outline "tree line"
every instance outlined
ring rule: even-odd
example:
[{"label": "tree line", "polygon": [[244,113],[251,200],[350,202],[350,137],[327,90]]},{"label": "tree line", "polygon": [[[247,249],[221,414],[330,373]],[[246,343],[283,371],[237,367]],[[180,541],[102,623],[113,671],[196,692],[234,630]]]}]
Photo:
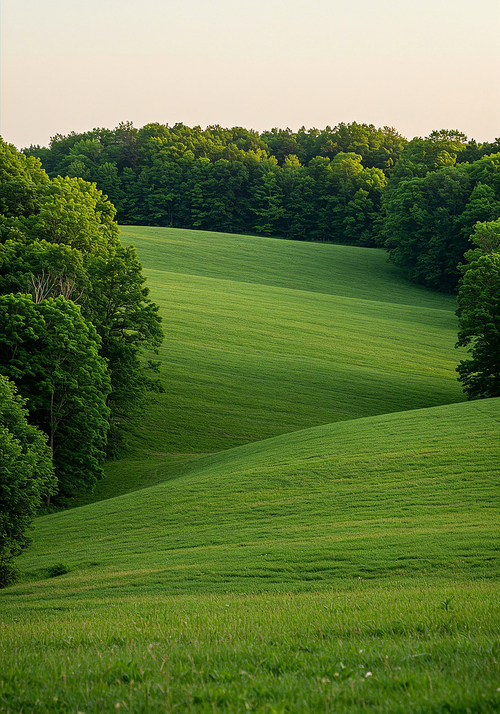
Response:
[{"label": "tree line", "polygon": [[460,275],[457,267],[468,247],[468,239],[477,221],[494,220],[500,216],[500,140],[480,144],[457,131],[442,130],[407,141],[394,128],[352,123],[322,129],[275,129],[261,133],[243,128],[169,126],[156,123],[137,129],[127,122],[112,130],[104,129],[53,137],[48,147],[31,146],[24,154],[40,158],[50,177],[78,177],[97,184],[116,207],[118,221],[124,224],[166,226],[281,237],[298,240],[327,241],[365,246],[387,247],[391,258],[409,279],[441,291],[455,291]]},{"label": "tree line", "polygon": [[55,497],[60,503],[84,490],[91,489],[102,474],[101,463],[123,444],[127,425],[150,389],[162,389],[155,361],[144,362],[143,350],[157,351],[163,337],[158,307],[150,300],[134,247],[121,245],[113,204],[95,185],[75,177],[49,178],[38,159],[21,154],[11,144],[0,143],[0,585],[13,576],[12,559],[26,543],[26,526],[42,499],[48,504]]}]

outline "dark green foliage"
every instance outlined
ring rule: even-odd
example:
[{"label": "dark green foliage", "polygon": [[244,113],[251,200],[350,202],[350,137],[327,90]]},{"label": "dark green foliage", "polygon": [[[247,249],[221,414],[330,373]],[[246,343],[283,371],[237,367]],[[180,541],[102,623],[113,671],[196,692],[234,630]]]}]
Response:
[{"label": "dark green foliage", "polygon": [[83,305],[83,314],[95,327],[100,337],[100,354],[107,360],[111,381],[111,392],[107,401],[112,411],[112,433],[116,437],[116,422],[131,418],[133,410],[140,405],[147,391],[163,389],[157,376],[148,371],[141,358],[143,348],[156,352],[164,337],[157,306],[148,297],[149,289],[144,286],[145,279],[133,245],[125,248],[119,244],[105,256],[87,256],[85,261],[91,284],[88,298]]},{"label": "dark green foliage", "polygon": [[0,374],[0,588],[15,580],[17,570],[11,561],[29,543],[28,530],[43,497],[55,492],[55,480],[47,440],[44,434],[27,423],[27,412],[12,383],[5,377]]},{"label": "dark green foliage", "polygon": [[[66,162],[70,177],[49,179],[38,159],[20,154],[11,146],[0,142],[0,205],[4,212],[0,217],[0,296],[5,297],[2,371],[12,377],[28,401],[32,420],[47,432],[52,447],[62,496],[91,486],[101,473],[100,462],[106,450],[107,433],[111,424],[114,444],[121,441],[119,434],[124,419],[128,420],[149,389],[161,389],[157,376],[149,377],[141,359],[143,347],[155,351],[163,338],[157,307],[147,298],[148,290],[134,248],[123,248],[119,240],[114,207],[98,188],[77,175],[76,166],[85,167],[84,176],[90,178],[94,169],[112,185],[116,185],[116,167],[109,161],[101,163],[102,147],[96,137],[85,137],[77,142],[72,136],[64,144],[70,155],[61,154],[61,161]],[[112,137],[107,158],[116,158],[123,151],[131,164],[134,156],[134,132],[129,125],[121,125],[114,133],[102,132],[102,140]],[[73,397],[61,396],[65,406],[57,418],[54,411],[47,417],[47,399],[55,398],[55,381],[42,376],[55,365],[61,368],[58,380],[66,369]],[[76,347],[68,356],[69,362],[61,367],[72,330]],[[53,310],[49,322],[45,321],[47,310]],[[80,422],[73,417],[76,410],[80,415]],[[73,398],[80,391],[78,404]]]},{"label": "dark green foliage", "polygon": [[[438,151],[439,146],[430,146],[435,150],[427,154],[421,149],[431,168],[422,176],[427,167],[423,164],[414,164],[415,174],[397,175],[399,163],[384,195],[381,235],[389,249],[391,258],[411,280],[441,291],[452,292],[456,289],[460,275],[458,265],[468,248],[468,239],[476,222],[494,220],[500,216],[500,154],[485,156],[470,165],[465,163],[454,165],[455,158],[448,145],[448,150]],[[440,162],[444,165],[434,170],[431,166],[438,166]],[[402,154],[401,163],[406,160]]]},{"label": "dark green foliage", "polygon": [[[374,245],[374,218],[379,208],[381,189],[385,183],[384,172],[393,166],[406,141],[392,128],[377,129],[372,125],[354,123],[321,130],[301,128],[298,132],[277,129],[261,134],[238,127],[227,129],[218,126],[189,128],[183,124],[173,125],[150,124],[138,130],[129,125],[121,125],[113,131],[100,129],[85,133],[54,137],[50,149],[32,147],[25,152],[41,158],[51,175],[60,174],[96,182],[117,206],[121,223],[180,227],[229,232],[275,235],[294,239],[328,241],[367,245]],[[319,175],[313,163],[319,160],[333,167],[327,177]],[[352,157],[354,176],[350,176],[345,157]],[[338,168],[348,174],[344,179],[335,175]],[[306,206],[306,197],[311,197],[312,205]]]},{"label": "dark green foliage", "polygon": [[411,280],[445,292],[452,291],[457,284],[459,272],[457,266],[467,247],[467,237],[462,235],[458,227],[470,193],[470,182],[465,166],[458,168],[444,168],[438,171],[429,173],[423,178],[414,178],[403,182],[394,190],[389,193],[385,205],[384,233],[387,237],[386,245],[390,250],[391,258]]},{"label": "dark green foliage", "polygon": [[457,130],[441,130],[407,142],[394,128],[352,123],[322,130],[301,128],[298,132],[274,128],[261,134],[238,127],[229,130],[216,125],[206,128],[152,124],[136,130],[131,124],[122,124],[114,130],[97,129],[90,132],[53,137],[50,149],[31,148],[25,153],[42,158],[49,171],[96,182],[117,205],[119,221],[127,224],[180,227],[224,232],[241,233],[368,246],[388,246],[392,258],[412,280],[442,291],[454,291],[459,277],[457,265],[467,247],[468,237],[475,222],[494,219],[500,215],[500,190],[497,165],[489,154],[498,149],[498,143],[478,144]]},{"label": "dark green foliage", "polygon": [[469,399],[500,396],[500,220],[487,223],[478,223],[471,239],[475,248],[466,253],[467,264],[461,266],[463,274],[458,293],[459,308],[457,313],[460,321],[457,346],[469,347],[471,358],[460,362],[457,371]]},{"label": "dark green foliage", "polygon": [[54,298],[48,297],[36,304],[30,295],[18,294],[0,295],[0,371],[15,381],[22,396],[26,398],[31,421],[42,429],[48,436],[61,495],[70,495],[81,490],[92,488],[102,472],[100,466],[104,453],[109,414],[106,401],[110,385],[106,362],[99,354],[99,338],[92,324],[84,320],[78,306],[61,296]]},{"label": "dark green foliage", "polygon": [[[500,184],[498,161],[493,154],[499,147],[499,142],[479,144],[456,130],[433,131],[428,137],[406,140],[394,129],[353,122],[323,129],[273,129],[260,134],[238,127],[228,129],[217,126],[191,128],[181,123],[171,126],[154,123],[137,130],[130,124],[122,124],[114,130],[96,129],[87,133],[53,137],[50,148],[31,147],[25,153],[41,158],[51,175],[60,174],[95,182],[116,204],[120,222],[127,224],[186,228],[368,246],[388,246],[393,260],[411,280],[442,291],[454,291],[459,277],[457,266],[467,248],[467,240],[476,221],[495,220],[500,214]],[[0,233],[9,231],[0,225]]]}]

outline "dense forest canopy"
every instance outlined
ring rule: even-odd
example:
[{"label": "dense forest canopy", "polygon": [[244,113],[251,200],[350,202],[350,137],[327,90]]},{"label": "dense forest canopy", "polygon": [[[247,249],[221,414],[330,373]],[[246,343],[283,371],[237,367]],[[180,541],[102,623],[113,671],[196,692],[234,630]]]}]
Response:
[{"label": "dense forest canopy", "polygon": [[500,218],[500,142],[478,143],[456,130],[433,131],[428,137],[407,140],[393,128],[353,122],[323,129],[277,129],[260,133],[240,127],[224,128],[216,125],[205,128],[151,123],[139,129],[126,122],[115,128],[53,136],[48,148],[32,146],[24,151],[27,157],[39,158],[50,177],[80,178],[95,184],[117,208],[117,220],[123,224],[169,226],[371,246],[387,247],[391,257],[410,279],[441,291],[455,291],[460,275],[457,265],[463,259],[475,222]]},{"label": "dense forest canopy", "polygon": [[37,158],[25,156],[10,145],[0,142],[0,373],[11,380],[26,403],[30,422],[46,433],[57,480],[59,497],[68,496],[91,487],[102,473],[100,464],[123,438],[123,420],[131,415],[149,389],[159,387],[155,373],[148,376],[141,358],[142,347],[157,349],[163,337],[158,309],[150,299],[134,248],[121,245],[114,206],[96,186],[79,177],[48,177]]}]

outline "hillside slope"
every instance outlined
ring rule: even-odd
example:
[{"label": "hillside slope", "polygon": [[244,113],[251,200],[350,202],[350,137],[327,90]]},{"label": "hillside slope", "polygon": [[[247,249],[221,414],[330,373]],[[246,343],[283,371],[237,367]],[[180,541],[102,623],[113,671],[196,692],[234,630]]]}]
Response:
[{"label": "hillside slope", "polygon": [[154,300],[160,305],[166,336],[161,353],[166,393],[156,398],[133,445],[135,456],[151,457],[156,465],[154,455],[210,453],[319,424],[460,401],[464,399],[454,371],[460,355],[454,348],[457,328],[454,299],[409,285],[387,261],[385,251],[339,246],[161,228],[125,228],[122,233],[123,243],[135,243]]},{"label": "hillside slope", "polygon": [[488,578],[500,575],[498,533],[500,511],[498,501],[500,450],[499,438],[500,398],[374,417],[322,426],[244,446],[223,453],[198,458],[171,480],[141,491],[38,519],[34,544],[19,562],[31,578],[47,578],[47,568],[63,560],[73,571],[65,576],[11,588],[0,597],[77,594],[84,597],[125,595],[140,587],[141,593],[160,593],[319,588],[369,578],[424,575],[428,578]]}]

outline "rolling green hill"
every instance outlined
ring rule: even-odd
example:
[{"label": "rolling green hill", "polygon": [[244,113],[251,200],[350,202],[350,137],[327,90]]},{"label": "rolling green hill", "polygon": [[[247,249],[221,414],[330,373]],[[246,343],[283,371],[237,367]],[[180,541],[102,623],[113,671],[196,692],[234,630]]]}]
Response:
[{"label": "rolling green hill", "polygon": [[135,590],[163,593],[254,590],[323,587],[348,580],[425,574],[429,577],[490,578],[500,575],[498,532],[499,525],[498,488],[500,398],[375,417],[317,427],[193,460],[167,481],[148,489],[38,519],[34,544],[21,560],[21,567],[33,576],[47,578],[45,569],[62,560],[74,571],[70,575],[20,588],[19,594],[63,594],[66,590],[93,598],[96,587],[102,596],[128,595]]},{"label": "rolling green hill", "polygon": [[0,711],[47,712],[159,711],[359,714],[363,710],[389,714],[494,714],[500,707],[500,633],[498,628],[500,399],[464,402],[457,378],[455,300],[405,283],[382,251],[168,229],[125,228],[121,239],[135,244],[164,319],[166,340],[160,354],[167,393],[155,396],[126,456],[106,466],[106,477],[85,505],[37,519],[32,546],[19,558],[25,581],[0,592]]},{"label": "rolling green hill", "polygon": [[464,399],[454,371],[457,361],[455,303],[453,297],[435,294],[404,282],[383,251],[332,245],[297,243],[266,238],[237,236],[171,229],[124,227],[122,241],[136,244],[154,300],[161,306],[166,336],[161,352],[166,393],[155,398],[154,406],[145,414],[138,438],[133,442],[134,453],[156,466],[155,454],[164,461],[166,455],[211,453],[276,435],[336,421],[455,402]]}]

